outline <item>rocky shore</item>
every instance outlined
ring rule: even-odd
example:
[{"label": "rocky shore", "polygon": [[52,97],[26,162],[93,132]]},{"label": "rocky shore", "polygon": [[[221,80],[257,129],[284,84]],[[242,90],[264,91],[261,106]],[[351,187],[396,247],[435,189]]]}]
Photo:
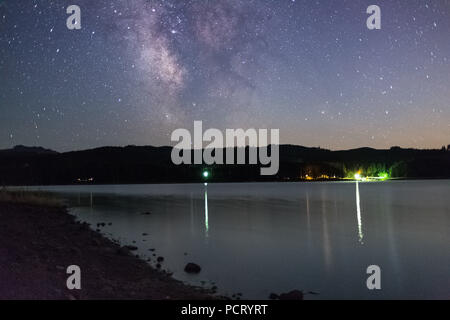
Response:
[{"label": "rocky shore", "polygon": [[[212,295],[204,289],[188,286],[153,268],[133,255],[129,250],[114,243],[90,229],[88,225],[79,223],[62,207],[43,206],[17,203],[0,202],[0,299],[170,299],[213,299]],[[71,275],[66,273],[69,265],[78,265],[81,270],[81,290],[69,290],[66,285],[67,278]]]}]

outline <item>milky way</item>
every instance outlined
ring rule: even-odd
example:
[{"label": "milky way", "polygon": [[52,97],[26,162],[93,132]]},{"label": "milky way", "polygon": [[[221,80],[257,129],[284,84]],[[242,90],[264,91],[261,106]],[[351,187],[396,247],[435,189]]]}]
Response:
[{"label": "milky way", "polygon": [[[227,128],[280,128],[280,142],[336,149],[344,149],[365,146],[385,148],[395,145],[406,147],[437,148],[450,143],[450,5],[448,1],[357,1],[243,0],[187,1],[127,0],[20,1],[2,0],[0,7],[0,149],[20,144],[43,146],[61,151],[109,145],[169,145],[171,132],[178,127],[192,128],[194,120],[203,120],[206,127]],[[382,30],[368,30],[366,8],[377,3],[382,11]],[[81,8],[81,30],[68,30],[66,8],[74,3]]]}]

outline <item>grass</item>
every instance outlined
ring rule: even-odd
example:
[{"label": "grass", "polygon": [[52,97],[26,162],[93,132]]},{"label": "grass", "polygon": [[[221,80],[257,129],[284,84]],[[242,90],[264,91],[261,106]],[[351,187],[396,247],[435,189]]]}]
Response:
[{"label": "grass", "polygon": [[26,204],[30,205],[34,205],[48,207],[59,207],[63,206],[63,202],[52,195],[48,193],[40,191],[10,190],[4,188],[0,190],[0,203]]}]

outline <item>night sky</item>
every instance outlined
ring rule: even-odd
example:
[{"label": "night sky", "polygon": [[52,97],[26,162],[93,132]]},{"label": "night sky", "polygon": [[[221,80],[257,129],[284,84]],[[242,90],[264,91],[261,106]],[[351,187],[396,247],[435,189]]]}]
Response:
[{"label": "night sky", "polygon": [[[20,144],[47,147],[61,152],[110,145],[171,145],[170,136],[175,128],[193,129],[193,120],[204,120],[204,128],[280,128],[280,143],[336,149],[363,147],[388,148],[395,145],[404,147],[437,148],[450,143],[450,0],[361,1],[357,0],[213,0],[184,1],[178,0],[78,0],[64,1],[0,0],[0,150]],[[382,30],[368,30],[366,8],[374,3],[382,9]],[[81,7],[81,30],[68,30],[66,8],[73,3]]]}]

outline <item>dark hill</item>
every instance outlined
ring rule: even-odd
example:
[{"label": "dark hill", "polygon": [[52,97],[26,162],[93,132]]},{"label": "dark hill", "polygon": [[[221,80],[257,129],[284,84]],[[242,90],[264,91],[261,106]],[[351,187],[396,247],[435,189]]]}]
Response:
[{"label": "dark hill", "polygon": [[344,178],[353,176],[356,171],[361,170],[367,175],[375,176],[383,172],[389,173],[392,177],[407,178],[450,178],[450,152],[445,150],[422,150],[394,147],[388,150],[381,150],[366,148],[338,151],[290,145],[280,145],[280,168],[277,176],[260,176],[260,165],[185,165],[175,166],[171,160],[171,147],[134,146],[120,147],[105,147],[87,150],[61,153],[39,147],[28,147],[20,146],[7,150],[0,150],[0,183],[4,185],[40,185],[86,183],[110,184],[145,183],[191,182],[202,181],[201,173],[205,167],[211,171],[210,181],[295,181],[307,176],[315,178],[326,177]]}]

